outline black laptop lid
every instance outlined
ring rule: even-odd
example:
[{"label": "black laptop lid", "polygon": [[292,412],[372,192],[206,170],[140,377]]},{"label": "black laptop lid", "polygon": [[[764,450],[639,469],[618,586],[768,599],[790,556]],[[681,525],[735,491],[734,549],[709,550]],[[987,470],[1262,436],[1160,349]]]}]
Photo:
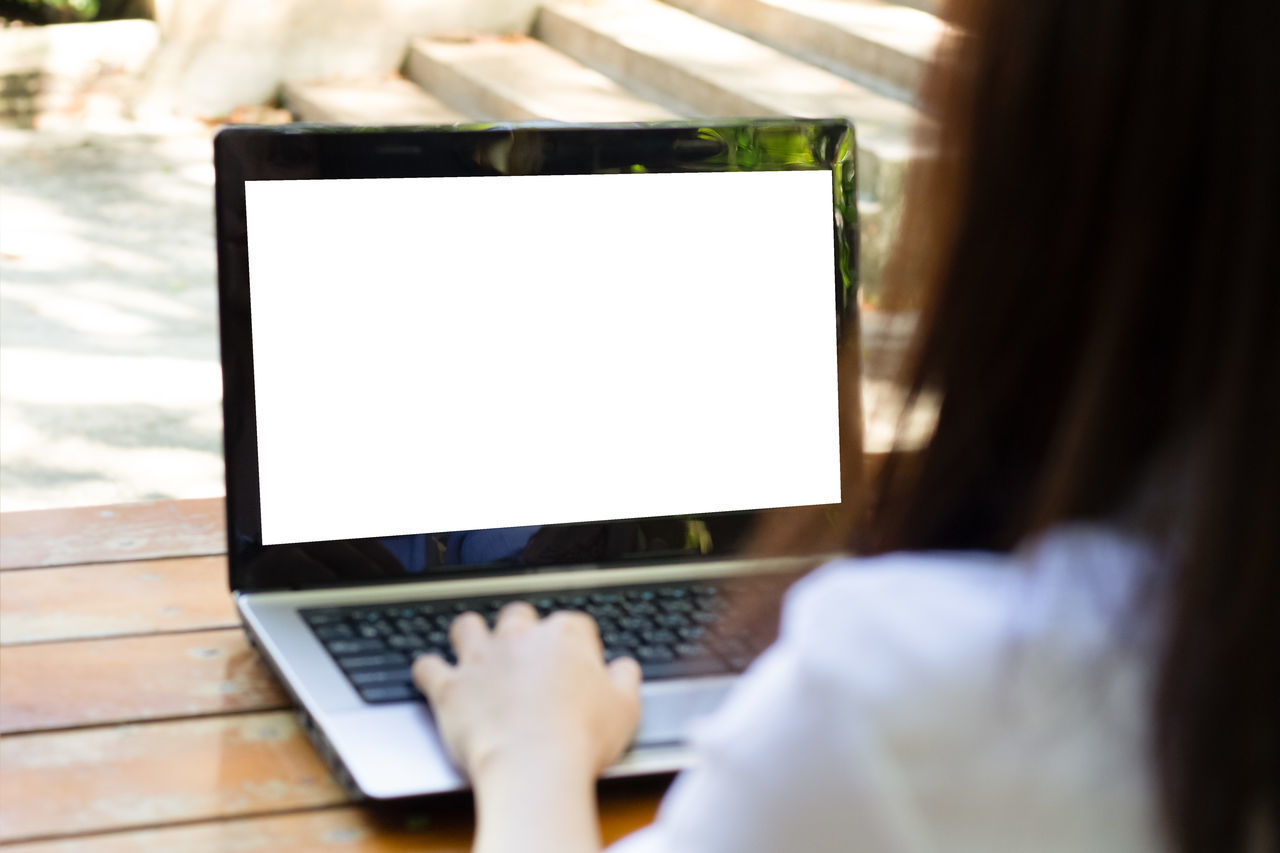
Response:
[{"label": "black laptop lid", "polygon": [[763,509],[840,502],[837,349],[856,302],[857,226],[853,128],[845,121],[760,120],[747,122],[639,125],[507,125],[454,128],[228,128],[215,138],[218,249],[230,578],[234,590],[253,591],[734,556]]}]

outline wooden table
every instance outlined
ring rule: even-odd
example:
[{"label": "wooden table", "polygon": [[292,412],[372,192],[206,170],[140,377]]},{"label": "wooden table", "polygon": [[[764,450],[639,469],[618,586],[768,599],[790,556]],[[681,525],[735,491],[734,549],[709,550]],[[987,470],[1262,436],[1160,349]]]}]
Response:
[{"label": "wooden table", "polygon": [[[388,810],[350,804],[300,731],[284,693],[244,640],[227,588],[222,500],[213,499],[0,514],[0,848],[6,853],[153,851],[468,851],[473,824],[468,800],[428,801]],[[651,783],[604,791],[601,802],[603,835],[609,842],[651,821],[662,786]]]}]

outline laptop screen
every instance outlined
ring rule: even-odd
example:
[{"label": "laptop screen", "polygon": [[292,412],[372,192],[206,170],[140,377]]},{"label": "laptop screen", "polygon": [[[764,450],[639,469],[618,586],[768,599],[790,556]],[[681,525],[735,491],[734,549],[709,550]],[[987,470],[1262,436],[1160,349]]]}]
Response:
[{"label": "laptop screen", "polygon": [[[659,557],[690,558],[729,553],[760,509],[841,502],[837,357],[843,276],[840,243],[838,162],[814,162],[798,168],[603,171],[598,173],[327,176],[324,169],[271,168],[238,181],[248,313],[248,356],[227,381],[252,423],[254,525],[232,511],[233,548],[261,563],[271,551],[326,570],[254,575],[253,588],[347,580],[371,572],[316,555],[353,551],[377,568],[377,577]],[[248,445],[234,444],[228,420],[228,500]],[[224,291],[224,355],[229,312]]]}]

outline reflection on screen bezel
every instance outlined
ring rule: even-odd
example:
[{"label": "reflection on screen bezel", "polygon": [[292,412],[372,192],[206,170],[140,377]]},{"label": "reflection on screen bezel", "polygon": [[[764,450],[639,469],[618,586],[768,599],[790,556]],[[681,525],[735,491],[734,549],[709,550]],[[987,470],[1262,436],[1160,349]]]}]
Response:
[{"label": "reflection on screen bezel", "polygon": [[[464,126],[452,128],[347,128],[295,125],[271,128],[231,127],[215,138],[218,270],[224,393],[224,445],[227,485],[228,556],[233,591],[320,587],[354,581],[271,574],[254,570],[273,561],[286,561],[298,545],[261,545],[261,535],[244,184],[248,180],[483,176],[539,174],[612,174],[643,171],[658,172],[741,171],[796,169],[831,169],[835,197],[833,279],[838,340],[856,312],[857,228],[854,130],[846,120],[767,120],[609,125],[572,125],[533,123]],[[432,577],[538,570],[547,566],[485,563],[432,568]],[[721,558],[734,554],[723,542],[693,553],[643,552],[613,562]],[[734,530],[748,528],[760,511],[707,514],[691,519]],[[374,572],[358,580],[422,580],[421,573],[384,577]],[[359,549],[370,540],[348,540],[318,547]]]}]

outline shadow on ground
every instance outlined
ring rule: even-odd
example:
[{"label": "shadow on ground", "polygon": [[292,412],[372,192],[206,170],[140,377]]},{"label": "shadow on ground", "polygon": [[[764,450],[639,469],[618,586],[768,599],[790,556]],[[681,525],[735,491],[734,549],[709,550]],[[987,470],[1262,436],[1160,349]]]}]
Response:
[{"label": "shadow on ground", "polygon": [[0,421],[0,511],[222,493],[215,267],[212,210],[211,142],[207,130],[192,128],[167,134],[0,130],[0,156],[7,165],[0,175]]}]

